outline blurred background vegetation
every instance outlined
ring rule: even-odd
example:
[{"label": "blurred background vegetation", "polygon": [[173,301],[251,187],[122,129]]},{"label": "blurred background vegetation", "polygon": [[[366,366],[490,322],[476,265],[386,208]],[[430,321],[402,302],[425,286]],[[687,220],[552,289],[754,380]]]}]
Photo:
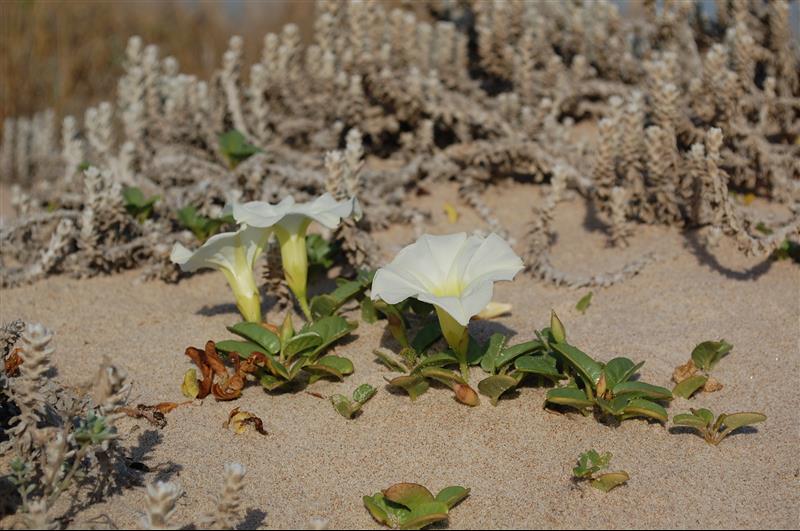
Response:
[{"label": "blurred background vegetation", "polygon": [[171,55],[178,59],[183,72],[207,77],[219,66],[230,36],[236,34],[245,37],[245,54],[248,62],[259,57],[264,33],[277,31],[288,22],[297,22],[305,39],[311,38],[314,4],[312,0],[220,1],[182,0],[91,1],[87,0],[0,0],[0,123],[8,116],[28,115],[51,106],[59,116],[70,114],[81,116],[87,105],[115,98],[117,80],[121,72],[127,40],[131,35],[140,35],[146,44],[158,44],[162,58]]}]

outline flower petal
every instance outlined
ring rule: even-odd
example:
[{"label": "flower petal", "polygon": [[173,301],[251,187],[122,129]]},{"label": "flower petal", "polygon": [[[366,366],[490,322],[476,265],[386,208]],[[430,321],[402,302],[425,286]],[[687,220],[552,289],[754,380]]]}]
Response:
[{"label": "flower petal", "polygon": [[189,272],[204,268],[224,268],[234,272],[237,268],[235,252],[239,246],[244,246],[247,263],[252,267],[256,259],[263,249],[270,232],[254,227],[245,227],[237,231],[217,234],[208,239],[201,247],[192,252],[179,243],[175,243],[170,256],[171,260],[181,266],[181,270]]},{"label": "flower petal", "polygon": [[356,207],[358,201],[354,198],[338,201],[332,197],[328,192],[321,196],[310,203],[299,204],[289,210],[289,214],[301,214],[315,221],[329,229],[334,229],[338,226],[342,219],[351,215]]},{"label": "flower petal", "polygon": [[512,280],[517,273],[524,267],[523,263],[506,241],[493,233],[484,239],[470,257],[461,276],[465,286],[486,281]]},{"label": "flower petal", "polygon": [[374,276],[371,288],[371,296],[372,300],[380,299],[389,304],[396,304],[410,297],[415,297],[419,294],[427,291],[425,286],[412,276],[403,274],[394,270],[393,268],[385,267],[379,269]]},{"label": "flower petal", "polygon": [[288,196],[279,203],[274,205],[270,203],[261,201],[253,201],[243,204],[237,203],[233,204],[232,208],[233,216],[236,221],[250,226],[264,228],[273,226],[286,216],[295,204],[293,197]]}]

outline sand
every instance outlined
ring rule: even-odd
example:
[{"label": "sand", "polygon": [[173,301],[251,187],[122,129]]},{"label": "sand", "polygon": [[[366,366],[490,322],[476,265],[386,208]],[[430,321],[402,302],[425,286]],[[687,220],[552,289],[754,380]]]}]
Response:
[{"label": "sand", "polygon": [[[589,310],[582,316],[573,307],[588,290],[551,287],[521,275],[514,282],[496,285],[495,300],[513,304],[513,314],[490,322],[472,322],[471,329],[480,339],[499,329],[514,334],[512,342],[530,339],[535,329],[546,325],[550,307],[560,314],[572,343],[602,360],[622,355],[645,362],[642,379],[671,388],[671,373],[702,340],[726,338],[735,348],[713,371],[725,389],[688,400],[676,399],[669,409],[671,415],[700,405],[719,411],[762,410],[769,418],[753,432],[733,435],[716,448],[691,433],[671,433],[668,427],[635,420],[614,428],[577,415],[555,415],[542,409],[545,388],[525,387],[493,408],[486,399],[473,410],[456,403],[447,389],[432,389],[415,403],[385,387],[386,370],[373,360],[372,348],[389,342],[382,320],[372,326],[361,322],[354,340],[336,349],[354,361],[357,372],[342,383],[318,382],[311,389],[324,395],[349,392],[365,381],[380,389],[359,418],[347,422],[327,402],[304,393],[271,395],[252,384],[236,402],[220,403],[210,400],[169,413],[167,427],[159,431],[138,419],[121,422],[122,443],[153,470],[144,480],[169,479],[185,487],[174,521],[187,523],[203,509],[219,488],[223,463],[237,461],[247,466],[247,518],[242,527],[304,528],[314,516],[326,517],[331,528],[376,528],[360,498],[400,481],[420,482],[435,490],[454,483],[472,488],[471,496],[451,513],[450,528],[569,527],[798,527],[800,501],[798,447],[800,348],[800,267],[787,261],[765,263],[741,256],[727,241],[711,257],[698,250],[697,235],[659,227],[639,227],[629,249],[607,249],[603,234],[587,223],[582,201],[559,205],[554,261],[559,267],[580,273],[611,269],[647,251],[656,251],[661,259],[621,285],[596,290]],[[57,378],[70,385],[85,381],[105,355],[127,369],[133,382],[133,401],[147,403],[182,399],[179,385],[191,362],[183,355],[184,347],[230,336],[224,328],[238,319],[222,275],[199,275],[177,285],[137,282],[138,271],[113,276],[86,280],[54,278],[29,286],[0,292],[0,321],[17,317],[43,323],[55,331]],[[570,482],[571,470],[579,453],[591,448],[614,453],[612,468],[629,472],[629,484],[608,494]],[[430,231],[437,234],[481,225],[448,184],[416,200],[434,214]],[[519,242],[537,195],[528,184],[504,183],[487,199]],[[77,515],[75,525],[106,514],[118,527],[136,526],[144,500],[144,488],[135,485]],[[237,406],[261,416],[270,435],[236,435],[222,427],[230,409]],[[414,236],[408,227],[377,235],[388,257]],[[441,209],[444,201],[452,202],[464,216],[450,225]],[[475,369],[473,383],[483,375]]]}]

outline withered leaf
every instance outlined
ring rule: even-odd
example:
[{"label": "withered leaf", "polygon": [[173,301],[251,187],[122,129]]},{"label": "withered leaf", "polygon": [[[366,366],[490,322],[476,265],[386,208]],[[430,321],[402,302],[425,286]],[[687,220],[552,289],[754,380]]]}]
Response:
[{"label": "withered leaf", "polygon": [[675,368],[673,373],[672,378],[675,383],[680,383],[690,377],[696,374],[698,370],[694,363],[694,361],[690,359],[688,362]]},{"label": "withered leaf", "polygon": [[246,382],[246,375],[255,371],[259,365],[264,365],[268,360],[262,353],[254,353],[247,359],[242,362],[238,356],[231,356],[234,364],[234,374],[230,375],[216,348],[215,343],[209,340],[202,351],[194,347],[187,347],[185,353],[195,364],[201,372],[203,380],[199,382],[196,397],[202,399],[212,393],[217,400],[223,401],[232,400],[239,397]]},{"label": "withered leaf", "polygon": [[268,435],[268,432],[264,429],[262,420],[254,414],[246,411],[240,411],[240,407],[236,407],[230,412],[225,426],[238,434],[244,433],[248,425],[253,427],[260,435]]},{"label": "withered leaf", "polygon": [[4,369],[6,377],[13,377],[18,375],[19,371],[19,366],[22,365],[23,361],[22,357],[19,354],[20,350],[18,347],[13,349],[9,356],[5,359],[4,364]]},{"label": "withered leaf", "polygon": [[192,368],[185,373],[181,389],[183,395],[191,399],[197,398],[200,390],[198,382],[196,369]]},{"label": "withered leaf", "polygon": [[722,383],[710,376],[702,388],[703,392],[710,393],[715,392],[720,390],[724,387]]}]

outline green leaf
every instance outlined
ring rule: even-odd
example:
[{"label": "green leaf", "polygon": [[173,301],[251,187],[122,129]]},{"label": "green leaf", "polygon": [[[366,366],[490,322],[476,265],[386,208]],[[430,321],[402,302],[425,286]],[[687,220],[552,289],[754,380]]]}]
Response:
[{"label": "green leaf", "polygon": [[413,483],[398,483],[382,491],[384,498],[392,502],[400,504],[413,510],[415,507],[435,501],[434,497],[428,489],[421,485]]},{"label": "green leaf", "polygon": [[628,378],[634,374],[637,366],[630,359],[623,357],[619,357],[611,360],[607,363],[603,369],[607,389],[612,389],[618,384],[627,381]]},{"label": "green leaf", "polygon": [[600,455],[596,450],[592,449],[581,454],[578,459],[578,465],[573,468],[573,475],[578,478],[584,478],[592,476],[595,473],[608,467],[608,465],[612,457],[612,453],[606,452]]},{"label": "green leaf", "polygon": [[451,509],[469,495],[470,489],[459,486],[450,486],[443,489],[436,495],[435,500],[446,504],[449,510]]},{"label": "green leaf", "polygon": [[384,504],[377,502],[372,496],[363,496],[362,500],[369,513],[379,523],[385,525],[390,525],[388,514],[383,507]]},{"label": "green leaf", "polygon": [[412,369],[411,373],[417,373],[426,367],[439,367],[454,364],[458,364],[458,358],[449,351],[433,354],[425,357]]},{"label": "green leaf", "polygon": [[355,401],[361,404],[365,403],[373,397],[377,392],[375,388],[369,384],[365,383],[357,387],[352,396]]},{"label": "green leaf", "polygon": [[279,336],[257,323],[247,322],[241,322],[233,326],[227,327],[229,331],[244,338],[260,345],[270,353],[275,354],[279,353],[281,348]]},{"label": "green leaf", "polygon": [[438,321],[431,321],[421,328],[412,341],[410,345],[416,352],[422,354],[439,339],[442,337],[442,334]]},{"label": "green leaf", "polygon": [[555,312],[551,310],[551,316],[550,331],[552,335],[556,342],[561,343],[566,343],[566,332],[565,328],[563,324],[560,320]]},{"label": "green leaf", "polygon": [[704,420],[707,425],[711,425],[714,421],[714,414],[710,410],[703,408],[697,409],[691,409],[692,414]]},{"label": "green leaf", "polygon": [[583,314],[585,313],[589,306],[590,306],[593,294],[592,292],[589,292],[580,299],[576,305],[576,310]]},{"label": "green leaf", "polygon": [[309,265],[314,266],[316,265],[328,269],[334,265],[333,253],[333,247],[330,242],[318,234],[309,234],[306,238],[306,247]]},{"label": "green leaf", "polygon": [[309,380],[311,384],[323,377],[329,376],[342,381],[345,375],[353,374],[354,368],[352,363],[349,359],[332,355],[328,355],[317,360],[317,363],[304,366],[304,370],[313,373]]},{"label": "green leaf", "polygon": [[493,406],[496,406],[501,395],[517,386],[519,382],[516,378],[505,375],[492,375],[479,382],[478,389],[481,394],[489,397]]},{"label": "green leaf", "polygon": [[290,382],[287,380],[278,378],[270,374],[263,374],[260,379],[260,383],[263,387],[269,391],[273,391],[279,388],[288,384]]},{"label": "green leaf", "polygon": [[401,372],[405,372],[406,368],[393,357],[391,352],[386,349],[373,349],[373,354],[377,357],[379,361],[392,371]]},{"label": "green leaf", "polygon": [[356,412],[361,409],[361,404],[357,402],[353,403],[349,398],[340,394],[335,394],[330,397],[331,402],[338,413],[345,418],[351,419]]},{"label": "green leaf", "polygon": [[374,324],[378,318],[377,313],[373,301],[368,297],[364,297],[361,303],[361,317],[363,321],[369,324]]},{"label": "green leaf", "polygon": [[428,383],[427,379],[419,375],[406,375],[387,380],[390,385],[403,388],[409,395],[412,401],[414,401],[428,390],[430,384]]},{"label": "green leaf", "polygon": [[356,326],[351,324],[341,316],[328,316],[305,326],[300,333],[309,332],[317,333],[322,338],[322,342],[309,356],[312,360],[334,342],[350,333]]},{"label": "green leaf", "polygon": [[243,134],[235,129],[233,129],[219,135],[219,144],[220,150],[226,157],[230,165],[235,168],[237,165],[251,156],[261,151],[258,147],[254,146],[248,142]]},{"label": "green leaf", "polygon": [[340,303],[335,298],[328,294],[321,294],[313,297],[310,302],[310,308],[313,319],[319,319],[326,316],[333,315],[340,306]]},{"label": "green leaf", "polygon": [[543,346],[542,342],[537,340],[532,340],[515,345],[504,349],[497,357],[495,361],[495,370],[499,370],[504,366],[519,357],[542,348]]},{"label": "green leaf", "polygon": [[288,361],[292,359],[299,354],[316,348],[322,343],[323,339],[317,332],[303,332],[302,333],[295,335],[284,345],[282,353],[284,359]]},{"label": "green leaf", "polygon": [[630,479],[628,474],[622,470],[618,472],[611,472],[602,474],[591,480],[591,486],[603,492],[607,492],[625,483]]},{"label": "green leaf", "polygon": [[708,427],[708,423],[703,419],[693,414],[687,413],[678,414],[673,417],[673,425],[687,426],[699,429],[704,429]]},{"label": "green leaf", "polygon": [[194,206],[189,205],[183,208],[178,211],[178,220],[181,225],[188,229],[202,242],[218,232],[223,225],[234,222],[232,217],[228,217],[212,219],[201,215]]},{"label": "green leaf", "polygon": [[259,352],[268,356],[268,353],[266,349],[260,345],[249,341],[226,340],[215,343],[216,349],[221,352],[228,353],[237,353],[241,359],[249,358],[253,352]]},{"label": "green leaf", "polygon": [[765,421],[767,417],[763,413],[749,412],[740,412],[726,415],[722,424],[726,427],[722,434],[722,439],[731,432],[737,429]]},{"label": "green leaf", "polygon": [[410,513],[403,518],[400,523],[400,529],[409,530],[413,530],[420,529],[436,522],[447,520],[448,516],[447,511],[447,505],[441,502],[435,501],[419,505],[413,508]]},{"label": "green leaf", "polygon": [[546,397],[546,401],[554,404],[572,407],[578,409],[582,409],[594,406],[594,401],[588,398],[586,394],[583,390],[573,387],[564,387],[548,390]]},{"label": "green leaf", "polygon": [[374,303],[374,307],[387,318],[389,331],[397,342],[403,347],[409,347],[409,342],[407,337],[405,321],[401,313],[394,305],[390,305],[382,301],[378,301]]},{"label": "green leaf", "polygon": [[660,405],[644,398],[637,398],[632,400],[623,411],[623,420],[628,418],[641,416],[654,419],[665,424],[668,418],[666,410]]},{"label": "green leaf", "polygon": [[531,356],[526,356],[518,357],[515,363],[515,367],[518,372],[528,373],[543,376],[553,381],[556,381],[567,377],[560,373],[557,369],[555,358],[547,355]]},{"label": "green leaf", "polygon": [[587,355],[575,347],[566,343],[557,342],[550,345],[551,347],[563,356],[575,369],[583,378],[591,383],[593,387],[596,385],[602,373],[603,367]]},{"label": "green leaf", "polygon": [[657,386],[643,382],[635,381],[621,382],[612,388],[612,394],[619,395],[630,393],[636,393],[641,396],[656,400],[671,400],[673,397],[671,391],[663,387]]},{"label": "green leaf", "polygon": [[697,367],[706,372],[710,371],[718,362],[722,357],[729,353],[733,346],[724,340],[718,341],[706,341],[699,344],[692,351],[691,357]]},{"label": "green leaf", "polygon": [[462,384],[466,384],[466,382],[461,375],[453,371],[437,367],[427,367],[420,370],[418,374],[426,378],[432,378],[438,380],[446,385],[451,386],[456,383]]},{"label": "green leaf", "polygon": [[708,377],[703,375],[694,375],[683,380],[674,386],[673,391],[673,395],[688,399],[701,388],[704,386],[708,379]]},{"label": "green leaf", "polygon": [[486,372],[493,374],[497,367],[495,362],[506,342],[506,337],[504,334],[496,333],[490,337],[486,350],[481,360],[481,368]]},{"label": "green leaf", "polygon": [[284,365],[273,358],[268,356],[267,359],[266,368],[269,372],[286,380],[292,380],[289,373]]}]

